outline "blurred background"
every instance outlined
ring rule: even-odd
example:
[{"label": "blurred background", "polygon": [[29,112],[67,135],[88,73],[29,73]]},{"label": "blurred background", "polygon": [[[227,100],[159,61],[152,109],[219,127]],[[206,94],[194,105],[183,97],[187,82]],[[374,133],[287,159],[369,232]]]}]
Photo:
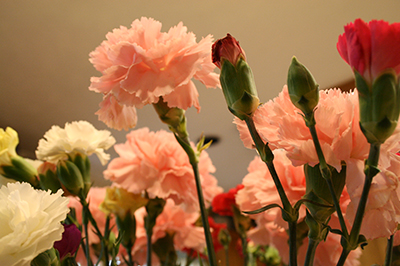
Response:
[{"label": "blurred background", "polygon": [[[336,49],[337,38],[343,31],[343,26],[357,18],[366,20],[381,19],[391,22],[399,21],[400,0],[365,1],[361,0],[309,1],[270,0],[228,1],[205,0],[199,1],[120,1],[88,0],[84,1],[38,0],[32,1],[0,0],[0,128],[12,127],[19,133],[20,143],[18,153],[23,156],[33,158],[39,140],[52,125],[64,127],[65,123],[80,120],[87,120],[99,129],[108,129],[105,125],[97,120],[96,112],[102,96],[88,90],[91,76],[101,76],[88,61],[88,54],[104,40],[106,33],[121,25],[129,27],[132,21],[143,16],[150,17],[163,22],[163,32],[182,21],[189,31],[195,32],[198,40],[211,33],[216,40],[229,33],[238,39],[247,56],[248,61],[253,70],[261,101],[265,102],[278,95],[286,81],[287,71],[293,54],[311,71],[321,88],[340,87],[352,88],[352,70],[340,57]],[[248,164],[256,156],[255,151],[245,149],[232,122],[233,118],[227,109],[222,93],[219,89],[207,89],[201,84],[197,84],[200,95],[201,113],[188,109],[188,129],[192,140],[196,141],[202,133],[218,140],[208,151],[217,169],[215,174],[221,186],[226,190],[239,184],[246,173]],[[137,128],[148,127],[152,130],[167,129],[159,120],[151,105],[137,111],[139,119]],[[101,166],[97,158],[92,158],[94,185],[103,185],[102,172],[106,167]],[[118,143],[124,142],[126,133],[110,129]],[[112,158],[116,157],[115,151],[110,151]]]}]

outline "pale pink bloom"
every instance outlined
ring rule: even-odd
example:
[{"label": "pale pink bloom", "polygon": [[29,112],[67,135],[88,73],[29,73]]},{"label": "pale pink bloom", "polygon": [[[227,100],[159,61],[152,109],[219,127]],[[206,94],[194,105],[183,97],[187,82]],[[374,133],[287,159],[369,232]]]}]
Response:
[{"label": "pale pink bloom", "polygon": [[[344,93],[337,89],[331,89],[327,91],[320,91],[320,99],[315,114],[317,132],[321,146],[328,164],[334,167],[339,171],[341,170],[341,161],[345,161],[351,158],[360,159],[365,159],[368,154],[368,150],[369,146],[359,127],[358,95],[356,91],[349,93]],[[291,103],[286,84],[279,96],[259,107],[254,116],[255,124],[257,129],[265,142],[269,142],[271,149],[282,148],[288,151],[288,156],[292,161],[294,165],[302,165],[307,163],[313,166],[319,162],[311,135],[299,110]],[[235,119],[240,136],[246,147],[252,148],[253,141],[246,126],[242,121]]]},{"label": "pale pink bloom", "polygon": [[[176,251],[181,251],[185,249],[193,249],[199,252],[204,253],[205,243],[204,231],[202,227],[196,226],[194,225],[201,215],[197,212],[193,212],[189,213],[182,209],[179,205],[175,205],[174,201],[169,198],[166,202],[163,212],[156,218],[156,224],[153,229],[152,242],[153,244],[159,239],[165,237],[167,233],[175,235],[174,236],[173,240]],[[136,234],[137,238],[132,252],[134,259],[138,261],[142,266],[144,262],[145,264],[146,246],[147,241],[143,218],[147,215],[145,208],[143,207],[135,212],[135,215],[137,223],[137,227]],[[159,264],[158,259],[152,264],[157,265]]]},{"label": "pale pink bloom", "polygon": [[[242,211],[254,210],[270,204],[276,203],[282,205],[277,191],[273,183],[272,178],[264,162],[263,163],[258,156],[250,163],[248,170],[249,172],[244,178],[242,183],[245,187],[237,192],[236,202]],[[289,254],[287,229],[287,223],[282,220],[281,215],[281,210],[278,208],[274,208],[262,213],[250,216],[255,220],[257,226],[248,232],[248,237],[256,244],[273,246],[278,250],[284,262],[288,263]],[[273,151],[275,156],[274,163],[277,173],[292,205],[302,198],[306,191],[305,177],[302,166],[294,167],[286,156],[286,152],[281,149],[277,149]],[[336,265],[338,259],[341,251],[340,238],[330,233],[326,242],[321,242],[316,252],[315,261],[314,265]],[[356,264],[361,251],[357,250],[352,252],[348,260],[345,265],[351,266]],[[300,265],[304,262],[307,245],[306,239],[300,248],[298,258]],[[349,201],[346,189],[342,195],[340,200],[342,211],[346,212],[346,207]],[[336,216],[332,215],[330,226],[336,229],[340,228]],[[303,220],[305,213],[304,209],[300,209],[299,221]],[[325,258],[329,258],[328,262]]]},{"label": "pale pink bloom", "polygon": [[120,104],[117,100],[114,95],[110,94],[104,96],[103,100],[100,104],[100,108],[95,114],[99,115],[99,120],[103,121],[108,127],[120,130],[122,129],[127,130],[136,126],[137,121],[136,110],[135,106],[129,106]]},{"label": "pale pink bloom", "polygon": [[[270,204],[277,204],[282,205],[274,183],[266,164],[257,156],[250,164],[248,168],[248,173],[243,179],[242,184],[245,185],[243,189],[239,190],[236,196],[236,202],[242,211],[248,211],[255,210]],[[274,163],[276,171],[281,181],[283,187],[291,204],[294,205],[305,193],[305,178],[303,170],[303,167],[297,167],[293,166],[290,160],[286,157],[286,153],[283,149],[278,149],[274,151]],[[256,216],[265,216],[265,215],[273,217],[275,219],[269,218],[268,220],[285,227],[288,224],[282,220],[280,213],[280,209],[275,208]],[[305,212],[302,208],[300,214],[300,219],[305,218]]]},{"label": "pale pink bloom", "polygon": [[[90,55],[90,61],[98,71],[102,72],[102,77],[92,77],[89,89],[105,95],[104,101],[107,101],[108,97],[113,97],[115,101],[114,106],[121,105],[131,109],[140,108],[148,104],[157,103],[160,96],[167,102],[169,107],[177,107],[186,109],[193,106],[200,110],[197,90],[191,78],[199,80],[207,87],[219,87],[218,75],[212,71],[215,67],[211,60],[212,35],[209,35],[197,43],[195,35],[191,32],[187,32],[187,28],[180,22],[177,26],[170,28],[168,32],[161,32],[161,23],[151,18],[143,17],[134,21],[129,29],[123,26],[114,30],[106,35],[107,40],[103,41]],[[129,109],[129,113],[134,117],[128,119],[129,123],[125,124],[121,122],[127,118],[121,119],[115,115],[127,115],[118,108],[105,108],[103,103],[98,113],[100,119],[108,125],[118,129],[132,127],[132,122],[136,120],[136,112]],[[120,122],[113,122],[112,119],[116,119]],[[110,111],[112,115],[105,114]]]},{"label": "pale pink bloom", "polygon": [[[163,130],[151,133],[147,127],[130,132],[127,136],[127,142],[115,145],[114,148],[120,157],[113,159],[104,173],[105,178],[114,182],[114,184],[123,188],[132,193],[138,194],[146,191],[151,199],[157,197],[165,199],[170,198],[174,200],[176,204],[182,204],[187,211],[198,210],[198,200],[194,176],[192,167],[186,154],[175,138],[173,134]],[[202,151],[199,161],[199,171],[205,200],[207,205],[211,202],[214,196],[222,192],[222,188],[218,186],[216,178],[210,174],[216,171],[206,151]]]},{"label": "pale pink bloom", "polygon": [[[374,239],[382,237],[388,237],[395,232],[400,221],[400,157],[394,153],[385,152],[388,154],[382,154],[378,166],[381,171],[373,179],[366,207],[366,209],[361,229],[361,234],[365,235],[367,239]],[[347,187],[351,200],[348,206],[346,214],[347,219],[353,222],[361,194],[365,178],[363,171],[365,162],[358,160],[348,165],[348,170]],[[381,147],[384,153],[387,147],[386,142]]]},{"label": "pale pink bloom", "polygon": [[[89,203],[89,208],[101,232],[104,233],[106,224],[106,214],[99,209],[100,204],[102,203],[105,197],[106,193],[106,187],[92,187],[89,191],[87,198],[87,200]],[[70,199],[68,206],[75,209],[78,222],[82,224],[82,206],[77,197],[69,197]],[[99,237],[96,235],[94,227],[89,223],[88,233],[89,237],[89,241],[90,245],[100,243]],[[80,248],[77,255],[77,262],[81,263],[82,265],[86,265],[86,258],[84,254]],[[115,223],[115,218],[111,218],[110,223],[110,228],[114,227],[112,231],[113,231],[117,237],[118,231],[117,227]],[[94,253],[94,249],[90,249],[93,254],[91,254],[92,261],[96,262],[98,258]],[[84,232],[82,232],[82,237],[85,237]]]}]

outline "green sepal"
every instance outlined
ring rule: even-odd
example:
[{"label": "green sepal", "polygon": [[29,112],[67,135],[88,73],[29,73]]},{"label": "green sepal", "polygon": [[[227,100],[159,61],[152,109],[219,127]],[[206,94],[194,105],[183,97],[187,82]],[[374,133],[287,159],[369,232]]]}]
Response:
[{"label": "green sepal", "polygon": [[51,190],[52,193],[56,193],[60,188],[61,190],[61,184],[59,180],[58,179],[57,173],[50,170],[47,170],[46,173],[42,174],[39,174],[39,178],[40,186],[43,190]]},{"label": "green sepal", "polygon": [[70,161],[74,163],[80,171],[82,175],[84,186],[84,187],[83,191],[85,198],[88,193],[92,185],[91,176],[90,171],[91,173],[91,165],[89,157],[83,154],[79,153],[78,153],[72,158],[70,158]]},{"label": "green sepal", "polygon": [[329,216],[327,221],[323,222],[318,221],[314,219],[314,217],[310,214],[308,210],[306,212],[306,216],[305,221],[307,224],[309,228],[308,236],[309,238],[319,242],[325,240],[329,232],[329,228],[324,224],[328,224]]},{"label": "green sepal", "polygon": [[371,85],[356,71],[354,71],[355,75],[356,84],[359,95],[360,121],[360,127],[368,142],[382,144],[386,139],[390,137],[396,128],[400,112],[400,90],[398,78],[394,70],[389,70],[384,72],[374,80],[373,84]]},{"label": "green sepal", "polygon": [[220,79],[225,99],[229,110],[240,119],[243,120],[254,113],[254,111],[258,108],[259,100],[253,75],[251,68],[243,58],[239,58],[235,66],[228,60],[224,60],[221,68]]},{"label": "green sepal", "polygon": [[82,191],[84,187],[84,184],[82,175],[79,169],[75,164],[70,161],[60,161],[57,166],[57,176],[61,183],[68,191],[74,195],[79,196],[81,197]]},{"label": "green sepal", "polygon": [[[334,202],[331,195],[328,184],[325,179],[321,173],[320,165],[318,164],[313,167],[305,163],[304,167],[304,171],[306,179],[306,194],[301,198],[309,200],[304,203],[310,212],[314,219],[320,222],[324,223],[335,210],[334,206]],[[334,167],[328,165],[329,169],[325,169],[330,172],[330,177],[332,181],[335,194],[338,200],[341,195],[345,185],[346,177],[346,165],[342,163],[342,168],[339,173]],[[323,207],[328,206],[330,207]]]},{"label": "green sepal", "polygon": [[37,177],[38,173],[36,169],[26,160],[22,157],[18,156],[15,156],[11,158],[11,165],[5,165],[1,166],[1,173],[4,177],[12,179],[21,182],[26,182],[30,183],[33,187],[38,188],[39,186],[39,181]]},{"label": "green sepal", "polygon": [[318,85],[309,70],[294,57],[293,56],[288,72],[287,85],[290,98],[293,104],[302,111],[305,115],[312,113],[314,109],[317,105],[319,100],[319,92]]},{"label": "green sepal", "polygon": [[58,251],[54,248],[52,248],[48,250],[43,252],[38,255],[32,260],[30,265],[33,266],[61,266],[61,263],[59,258]]},{"label": "green sepal", "polygon": [[128,213],[123,219],[121,217],[117,216],[116,217],[116,223],[118,227],[118,228],[122,234],[122,238],[121,242],[123,246],[129,250],[132,248],[136,240],[136,219],[134,215],[129,212]]},{"label": "green sepal", "polygon": [[178,257],[175,249],[174,244],[173,237],[174,239],[174,234],[168,233],[168,231],[164,237],[157,240],[152,246],[154,251],[160,260],[160,264],[164,266],[176,266]]}]

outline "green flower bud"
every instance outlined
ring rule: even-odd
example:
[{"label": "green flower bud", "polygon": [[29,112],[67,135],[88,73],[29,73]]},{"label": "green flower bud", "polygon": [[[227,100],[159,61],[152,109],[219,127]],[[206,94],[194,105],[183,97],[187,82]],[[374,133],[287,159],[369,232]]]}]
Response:
[{"label": "green flower bud", "polygon": [[396,128],[400,112],[400,89],[398,80],[396,74],[393,70],[388,70],[375,79],[371,87],[365,79],[356,70],[355,73],[356,84],[359,96],[360,123],[360,127],[368,142],[372,144],[373,143],[380,144],[384,143],[386,139],[390,137]]},{"label": "green flower bud", "polygon": [[26,182],[30,183],[33,187],[37,188],[39,185],[39,181],[37,178],[38,173],[35,167],[25,159],[24,158],[17,155],[10,158],[10,165],[1,165],[0,168],[0,174],[7,178],[8,178],[21,182]]},{"label": "green flower bud", "polygon": [[293,104],[298,108],[306,115],[312,113],[314,109],[317,105],[319,100],[319,96],[318,85],[312,75],[307,68],[298,61],[297,61],[296,57],[293,57],[288,72],[287,84],[290,98]]},{"label": "green flower bud", "polygon": [[239,43],[229,34],[224,38],[216,41],[213,46],[212,57],[214,64],[221,69],[220,80],[223,91],[229,110],[240,119],[243,120],[252,115],[258,107],[259,101],[252,71],[246,61],[244,52],[239,45]]},{"label": "green flower bud", "polygon": [[55,164],[48,162],[44,162],[39,166],[38,171],[40,186],[43,190],[50,190],[53,192],[51,193],[56,193],[61,187],[60,181],[58,180],[57,171],[57,167]]},{"label": "green flower bud", "polygon": [[88,156],[84,154],[78,153],[77,153],[72,157],[70,158],[71,162],[72,162],[77,166],[80,171],[82,175],[84,186],[84,196],[86,196],[89,191],[92,184],[90,173],[91,168],[91,164]]},{"label": "green flower bud", "polygon": [[[331,214],[335,211],[334,204],[329,188],[326,181],[322,176],[320,170],[319,163],[313,167],[305,163],[304,167],[304,171],[306,179],[306,192],[302,199],[308,199],[305,204],[311,215],[317,222],[321,223],[325,223],[329,218]],[[335,168],[329,166],[334,189],[336,197],[339,198],[344,188],[346,177],[346,166],[342,164],[342,170],[338,173]]]},{"label": "green flower bud", "polygon": [[78,196],[82,196],[82,191],[84,187],[84,183],[82,175],[79,169],[75,164],[70,161],[60,161],[57,166],[57,174],[58,178],[63,186],[71,193],[74,195]]},{"label": "green flower bud", "polygon": [[153,104],[154,107],[161,121],[166,124],[169,125],[170,130],[175,133],[182,137],[186,137],[188,136],[186,128],[186,121],[185,110],[175,107],[169,107],[167,103],[163,101],[163,97],[160,97],[159,101],[155,104]]}]

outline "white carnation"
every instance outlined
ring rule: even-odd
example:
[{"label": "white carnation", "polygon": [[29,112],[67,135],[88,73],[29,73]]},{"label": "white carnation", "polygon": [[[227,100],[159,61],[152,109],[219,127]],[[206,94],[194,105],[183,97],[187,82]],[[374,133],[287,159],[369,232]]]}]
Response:
[{"label": "white carnation", "polygon": [[61,223],[65,218],[69,211],[68,204],[69,199],[62,196],[62,190],[50,195],[50,191],[36,190],[28,183],[21,183],[17,182],[8,184],[0,187],[0,265],[15,266],[21,266],[30,265],[30,262],[39,254],[53,247],[55,241],[61,240],[64,229]]},{"label": "white carnation", "polygon": [[36,153],[38,159],[51,162],[56,163],[60,160],[66,160],[69,154],[72,155],[79,153],[85,154],[88,156],[95,153],[104,166],[110,158],[110,155],[105,153],[104,151],[111,147],[115,143],[115,139],[112,137],[110,132],[106,130],[97,130],[88,121],[77,121],[79,122],[66,123],[64,130],[58,126],[53,126],[50,130],[45,133],[44,138],[40,140]]}]

